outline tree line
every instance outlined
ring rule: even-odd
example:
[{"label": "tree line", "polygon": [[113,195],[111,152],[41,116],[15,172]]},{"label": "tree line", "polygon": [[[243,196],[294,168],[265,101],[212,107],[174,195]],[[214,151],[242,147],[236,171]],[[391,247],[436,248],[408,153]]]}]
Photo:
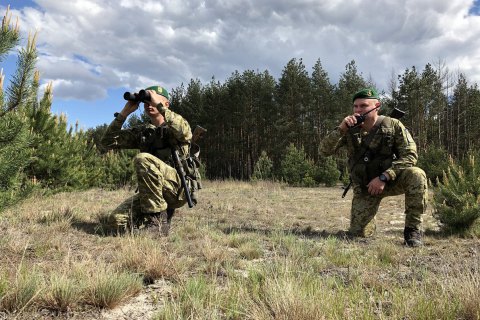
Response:
[{"label": "tree line", "polygon": [[[235,71],[223,82],[212,79],[206,84],[195,78],[171,90],[172,109],[185,117],[192,126],[200,125],[209,131],[200,142],[204,174],[211,179],[233,179],[272,178],[286,181],[293,185],[315,186],[320,183],[331,184],[346,175],[339,175],[345,168],[344,156],[323,159],[317,150],[325,134],[336,127],[344,116],[352,112],[352,94],[361,88],[381,85],[360,73],[354,60],[347,63],[337,83],[332,83],[319,58],[309,73],[302,59],[293,58],[287,63],[277,80],[267,71]],[[18,52],[17,69],[8,86],[1,75],[0,81],[0,208],[39,186],[50,190],[68,190],[94,187],[115,188],[134,182],[131,159],[135,151],[105,151],[97,144],[108,124],[84,131],[69,126],[65,116],[51,114],[53,87],[48,85],[42,94],[39,90],[40,77],[35,68],[37,54],[34,35],[29,37],[27,45]],[[431,178],[440,177],[447,164],[447,154],[460,160],[479,149],[480,138],[475,126],[480,116],[480,92],[477,85],[469,82],[464,74],[450,72],[442,62],[426,65],[421,71],[414,66],[391,78],[386,92],[382,92],[383,113],[387,114],[395,107],[407,112],[402,120],[412,133],[417,143],[422,163]],[[18,27],[11,25],[8,12],[2,23],[0,43],[0,61],[20,43]],[[125,125],[132,126],[146,120],[132,116]]]},{"label": "tree line", "polygon": [[[191,124],[200,124],[209,130],[203,145],[203,157],[208,177],[216,179],[220,178],[249,179],[262,152],[266,153],[273,163],[274,172],[279,175],[281,171],[280,164],[291,144],[305,152],[305,156],[316,165],[322,165],[327,160],[320,157],[318,147],[324,136],[336,127],[346,115],[352,112],[352,94],[364,87],[380,87],[371,77],[367,79],[358,71],[355,61],[349,61],[336,84],[331,82],[319,59],[309,74],[302,60],[293,58],[286,64],[278,80],[274,79],[267,70],[262,72],[248,70],[241,73],[236,71],[223,83],[213,80],[205,84],[198,80],[191,80],[187,86],[182,85],[173,90],[172,108],[187,118]],[[426,159],[429,154],[440,155],[444,160],[447,154],[462,160],[468,154],[479,149],[479,132],[476,128],[480,114],[480,92],[476,83],[470,84],[464,74],[450,72],[441,61],[435,65],[429,63],[420,71],[415,67],[408,68],[400,75],[392,76],[387,91],[382,92],[382,113],[389,114],[394,107],[406,111],[402,121],[411,132],[417,144],[420,156]],[[340,156],[337,161],[341,170],[344,162]]]}]

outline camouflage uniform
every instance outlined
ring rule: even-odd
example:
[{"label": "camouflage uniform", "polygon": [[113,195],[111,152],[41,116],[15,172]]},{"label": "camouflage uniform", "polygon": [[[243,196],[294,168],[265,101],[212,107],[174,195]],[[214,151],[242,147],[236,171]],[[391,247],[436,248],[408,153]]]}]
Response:
[{"label": "camouflage uniform", "polygon": [[[353,198],[351,212],[350,233],[357,236],[372,236],[375,230],[375,218],[380,202],[384,197],[396,195],[405,194],[405,227],[418,230],[422,221],[422,214],[426,211],[427,197],[427,179],[423,170],[415,166],[417,159],[416,145],[409,132],[399,120],[388,117],[380,116],[372,129],[368,133],[359,126],[350,129],[343,135],[340,129],[330,132],[323,141],[320,148],[321,153],[326,156],[331,155],[343,146],[347,148],[350,175],[353,186]],[[367,188],[367,183],[385,171],[391,178],[386,184],[384,191],[379,195],[369,195]]]},{"label": "camouflage uniform", "polygon": [[130,222],[139,223],[149,219],[151,215],[170,209],[182,207],[186,202],[185,193],[171,157],[171,146],[178,146],[179,156],[183,159],[188,158],[190,142],[192,135],[189,124],[184,118],[170,110],[166,108],[164,116],[165,122],[159,127],[149,124],[122,130],[122,126],[126,119],[120,114],[116,114],[115,118],[108,128],[102,140],[102,144],[109,149],[139,149],[140,153],[133,159],[138,182],[138,193],[126,200],[111,213],[112,224],[124,227]]}]

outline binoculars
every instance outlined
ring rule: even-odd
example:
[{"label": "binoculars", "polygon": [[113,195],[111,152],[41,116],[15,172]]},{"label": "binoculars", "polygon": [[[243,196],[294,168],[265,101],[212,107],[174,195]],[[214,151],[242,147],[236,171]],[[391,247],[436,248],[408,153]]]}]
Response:
[{"label": "binoculars", "polygon": [[150,92],[149,94],[146,90],[142,89],[137,93],[125,92],[123,96],[125,100],[130,101],[137,102],[141,102],[150,101],[151,99]]}]

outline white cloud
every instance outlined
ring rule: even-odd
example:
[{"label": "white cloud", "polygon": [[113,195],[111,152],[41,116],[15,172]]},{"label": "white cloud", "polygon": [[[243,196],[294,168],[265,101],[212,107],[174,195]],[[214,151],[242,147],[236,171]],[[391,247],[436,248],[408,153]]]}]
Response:
[{"label": "white cloud", "polygon": [[55,97],[91,100],[105,98],[107,88],[137,88],[158,82],[170,89],[197,77],[206,82],[213,76],[222,80],[238,69],[267,69],[277,77],[290,58],[302,58],[309,69],[319,57],[333,82],[351,59],[355,60],[361,72],[371,75],[380,87],[386,87],[392,70],[398,73],[413,65],[422,68],[427,63],[443,59],[453,69],[465,72],[470,80],[480,82],[480,16],[467,16],[472,0],[408,0],[404,1],[384,0],[338,0],[334,1],[306,0],[293,1],[277,0],[146,1],[134,0],[79,0],[73,1],[35,0],[40,9],[26,8],[12,13],[21,18],[21,31],[39,30],[37,41],[40,54],[38,66],[43,80],[54,81]]}]

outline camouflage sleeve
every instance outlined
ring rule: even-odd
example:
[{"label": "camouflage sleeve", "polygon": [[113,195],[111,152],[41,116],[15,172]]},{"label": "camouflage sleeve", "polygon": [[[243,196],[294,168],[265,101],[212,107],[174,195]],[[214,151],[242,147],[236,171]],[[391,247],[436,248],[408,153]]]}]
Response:
[{"label": "camouflage sleeve", "polygon": [[122,130],[123,123],[125,122],[126,118],[119,113],[116,117],[108,127],[106,131],[101,140],[101,143],[104,148],[111,149],[134,149],[138,148],[139,138],[135,131],[128,129]]},{"label": "camouflage sleeve", "polygon": [[326,137],[321,142],[319,151],[322,156],[330,156],[337,152],[339,149],[346,145],[346,136],[342,134],[339,128],[336,128],[336,129],[328,133]]},{"label": "camouflage sleeve", "polygon": [[410,133],[400,121],[392,119],[392,123],[394,130],[394,147],[397,153],[397,158],[392,163],[391,168],[387,169],[386,173],[390,176],[391,180],[395,180],[398,175],[403,169],[414,166],[416,165],[418,157],[417,152],[416,145]]},{"label": "camouflage sleeve", "polygon": [[164,116],[166,123],[173,133],[175,139],[181,143],[190,143],[192,136],[191,128],[187,121],[180,115],[168,109],[164,109],[162,113]]}]

